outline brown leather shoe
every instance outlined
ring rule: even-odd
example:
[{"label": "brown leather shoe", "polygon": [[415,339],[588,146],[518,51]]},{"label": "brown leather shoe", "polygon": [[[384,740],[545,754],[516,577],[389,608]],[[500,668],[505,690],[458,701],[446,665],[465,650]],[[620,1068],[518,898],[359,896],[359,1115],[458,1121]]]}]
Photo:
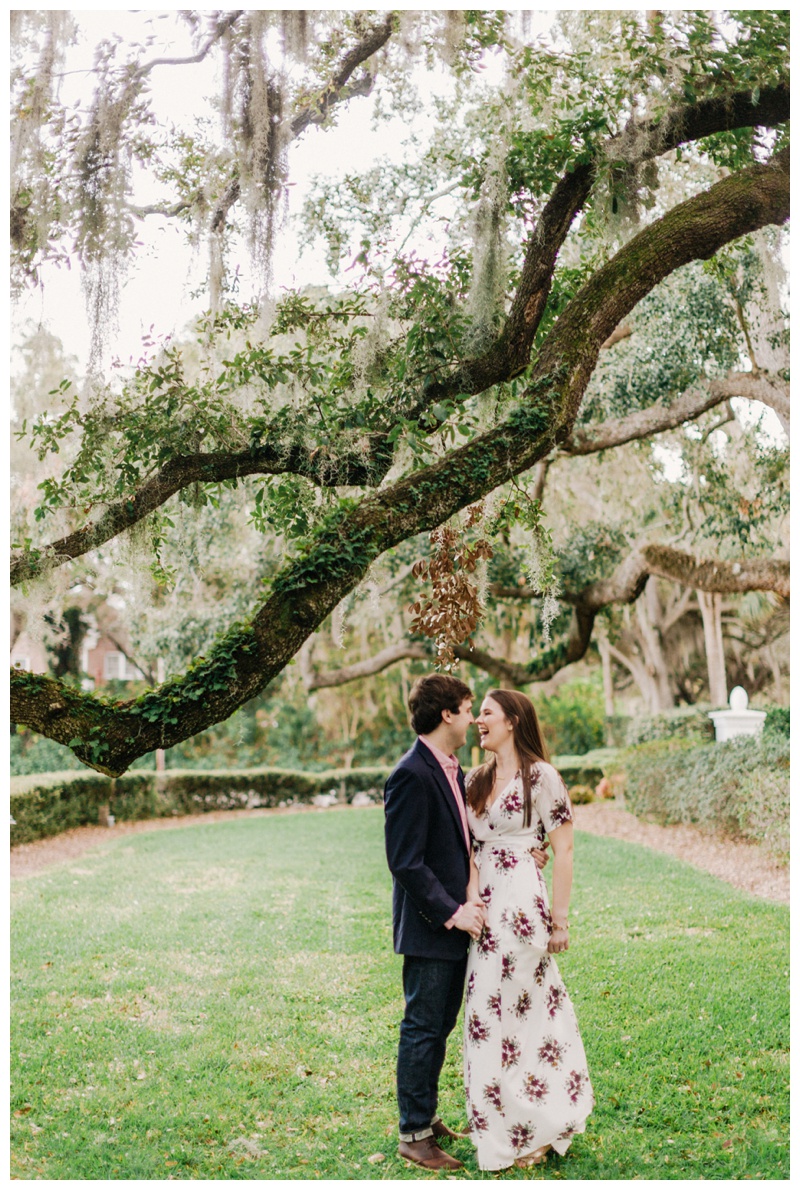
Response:
[{"label": "brown leather shoe", "polygon": [[469,1132],[457,1132],[449,1128],[441,1119],[438,1119],[430,1124],[433,1131],[434,1138],[438,1140],[443,1139],[467,1139],[469,1136]]},{"label": "brown leather shoe", "polygon": [[424,1168],[434,1170],[448,1169],[453,1170],[463,1168],[463,1164],[440,1148],[432,1136],[418,1141],[400,1141],[397,1152],[400,1157]]}]

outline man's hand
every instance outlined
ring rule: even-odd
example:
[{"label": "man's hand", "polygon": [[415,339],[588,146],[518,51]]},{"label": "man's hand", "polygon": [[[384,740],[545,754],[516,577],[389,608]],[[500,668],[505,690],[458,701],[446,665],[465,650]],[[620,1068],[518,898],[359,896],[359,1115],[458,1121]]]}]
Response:
[{"label": "man's hand", "polygon": [[468,932],[475,940],[479,937],[484,927],[486,918],[486,910],[481,902],[467,902],[461,908],[454,923],[455,928]]},{"label": "man's hand", "polygon": [[550,858],[547,852],[548,842],[545,842],[543,849],[530,848],[530,852],[534,859],[537,866],[540,870],[544,869]]}]

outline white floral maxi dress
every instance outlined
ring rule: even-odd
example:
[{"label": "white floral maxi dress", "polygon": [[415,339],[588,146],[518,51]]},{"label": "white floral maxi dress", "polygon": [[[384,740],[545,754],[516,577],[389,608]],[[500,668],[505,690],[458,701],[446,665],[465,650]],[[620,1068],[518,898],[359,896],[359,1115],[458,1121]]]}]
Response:
[{"label": "white floral maxi dress", "polygon": [[551,765],[541,763],[532,770],[532,823],[523,829],[523,787],[519,773],[480,818],[467,808],[482,899],[487,907],[487,923],[479,939],[471,943],[468,962],[465,1010],[464,1069],[468,1116],[481,1170],[500,1170],[545,1144],[563,1155],[575,1134],[583,1131],[594,1102],[585,1055],[574,1011],[554,958],[546,951],[552,927],[546,886],[530,850],[545,843],[545,834],[573,819],[565,783]]}]

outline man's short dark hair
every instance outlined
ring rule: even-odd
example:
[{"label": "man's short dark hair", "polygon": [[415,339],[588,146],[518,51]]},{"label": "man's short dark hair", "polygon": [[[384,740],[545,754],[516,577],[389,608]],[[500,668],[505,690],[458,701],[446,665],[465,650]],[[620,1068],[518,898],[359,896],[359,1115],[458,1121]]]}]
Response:
[{"label": "man's short dark hair", "polygon": [[450,675],[434,673],[420,678],[416,681],[409,694],[409,706],[411,713],[411,725],[417,735],[427,735],[434,731],[442,721],[442,711],[446,709],[457,715],[465,699],[474,699],[474,694],[464,682]]}]

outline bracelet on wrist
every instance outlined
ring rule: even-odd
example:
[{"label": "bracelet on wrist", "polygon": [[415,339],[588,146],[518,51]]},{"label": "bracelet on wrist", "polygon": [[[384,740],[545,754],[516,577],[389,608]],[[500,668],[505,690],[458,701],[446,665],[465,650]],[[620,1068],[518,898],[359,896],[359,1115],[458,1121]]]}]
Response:
[{"label": "bracelet on wrist", "polygon": [[562,923],[557,921],[553,918],[552,923],[554,929],[561,929],[569,932],[569,923],[570,922],[566,921]]}]

